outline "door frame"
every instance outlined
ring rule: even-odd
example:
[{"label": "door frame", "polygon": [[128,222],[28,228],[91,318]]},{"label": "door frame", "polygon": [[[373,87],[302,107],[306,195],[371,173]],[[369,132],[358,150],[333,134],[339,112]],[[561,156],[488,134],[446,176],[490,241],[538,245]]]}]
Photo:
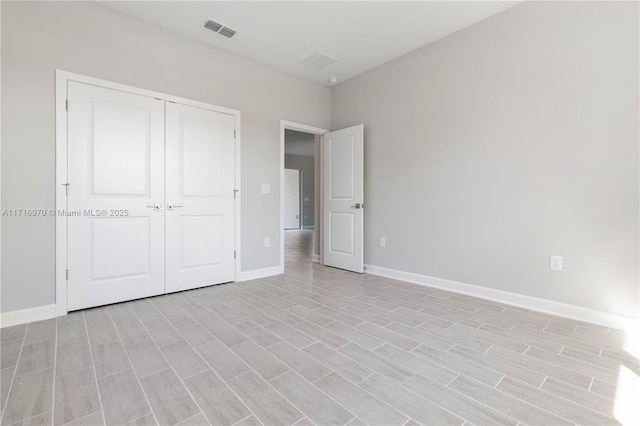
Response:
[{"label": "door frame", "polygon": [[[303,132],[319,136],[329,132],[329,130],[308,125],[285,120],[280,120],[280,261],[279,268],[282,274],[284,271],[284,210],[285,206],[284,191],[285,148],[285,130],[291,130]],[[322,264],[322,237],[318,231],[322,227],[321,218],[315,218],[315,226],[314,232],[320,243],[319,260]],[[320,170],[316,170],[320,177],[320,194],[315,195],[320,195],[319,202],[322,203],[322,150],[320,150]],[[314,147],[315,152],[317,156],[316,146]]]},{"label": "door frame", "polygon": [[186,105],[231,115],[235,117],[236,136],[235,151],[235,189],[239,191],[235,201],[235,246],[236,250],[235,269],[235,282],[241,275],[241,172],[241,115],[240,111],[202,102],[109,81],[56,69],[55,74],[55,122],[56,166],[55,189],[55,250],[56,316],[62,316],[67,314],[67,267],[68,263],[67,218],[56,213],[60,210],[65,210],[67,206],[66,186],[67,180],[68,155],[67,138],[68,131],[67,124],[67,91],[68,83],[72,81],[154,98]]}]

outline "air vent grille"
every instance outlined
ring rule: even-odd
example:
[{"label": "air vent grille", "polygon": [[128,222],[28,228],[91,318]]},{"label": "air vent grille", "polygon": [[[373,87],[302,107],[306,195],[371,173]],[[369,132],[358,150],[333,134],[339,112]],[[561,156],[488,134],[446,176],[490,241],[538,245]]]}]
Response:
[{"label": "air vent grille", "polygon": [[236,31],[232,29],[210,19],[209,19],[202,25],[206,28],[219,34],[229,38],[233,37],[236,33]]},{"label": "air vent grille", "polygon": [[300,62],[313,68],[319,70],[324,68],[337,60],[336,58],[330,56],[317,51],[315,51],[306,58]]},{"label": "air vent grille", "polygon": [[218,32],[223,26],[223,25],[211,20],[207,20],[204,25],[204,27],[211,30],[215,32]]},{"label": "air vent grille", "polygon": [[219,34],[229,38],[233,37],[236,33],[236,31],[227,27],[223,27],[219,32]]}]

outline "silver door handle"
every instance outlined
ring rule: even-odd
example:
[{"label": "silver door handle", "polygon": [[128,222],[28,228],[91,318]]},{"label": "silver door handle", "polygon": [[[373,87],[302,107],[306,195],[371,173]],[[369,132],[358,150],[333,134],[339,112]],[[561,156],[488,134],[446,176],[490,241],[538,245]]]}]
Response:
[{"label": "silver door handle", "polygon": [[353,208],[360,209],[364,207],[364,205],[360,203],[356,203],[356,204],[349,207]]},{"label": "silver door handle", "polygon": [[167,209],[169,210],[173,210],[177,208],[181,208],[185,206],[184,205],[180,205],[168,204]]},{"label": "silver door handle", "polygon": [[162,208],[162,204],[156,204],[152,205],[145,206],[148,208],[153,208],[155,212],[156,211],[160,211]]}]

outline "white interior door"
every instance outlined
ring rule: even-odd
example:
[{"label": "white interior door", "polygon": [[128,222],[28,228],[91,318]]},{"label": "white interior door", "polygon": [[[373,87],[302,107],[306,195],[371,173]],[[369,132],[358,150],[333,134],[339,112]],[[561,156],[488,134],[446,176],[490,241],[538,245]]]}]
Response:
[{"label": "white interior door", "polygon": [[72,310],[160,294],[164,292],[164,167],[164,102],[151,98],[74,82],[68,84],[68,214],[68,309]]},{"label": "white interior door", "polygon": [[323,184],[324,188],[323,205],[323,217],[324,237],[323,260],[325,265],[362,273],[364,269],[363,260],[363,210],[364,206],[363,169],[363,157],[364,125],[360,125],[328,133],[323,136]]},{"label": "white interior door", "polygon": [[170,292],[233,281],[235,277],[235,202],[234,198],[235,180],[235,116],[175,103],[166,103],[166,292]]},{"label": "white interior door", "polygon": [[284,225],[285,229],[300,229],[300,170],[289,169],[285,169],[285,202]]}]

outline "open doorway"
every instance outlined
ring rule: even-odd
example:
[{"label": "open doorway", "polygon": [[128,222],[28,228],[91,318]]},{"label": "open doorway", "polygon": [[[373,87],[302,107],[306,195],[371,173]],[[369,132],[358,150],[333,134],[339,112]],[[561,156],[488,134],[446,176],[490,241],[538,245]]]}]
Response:
[{"label": "open doorway", "polygon": [[[321,160],[320,155],[321,137],[327,130],[290,122],[281,121],[281,243],[281,266],[285,267],[285,259],[295,259],[306,262],[319,261],[321,250],[319,234],[321,227]],[[295,187],[296,174],[298,178],[299,188],[297,192],[299,196],[296,210]],[[285,257],[285,247],[294,255]],[[298,216],[296,221],[296,211]]]},{"label": "open doorway", "polygon": [[316,161],[315,148],[316,136],[307,132],[285,129],[284,164],[284,208],[283,213],[285,262],[309,262],[314,259],[314,254],[317,254],[315,233],[316,223],[316,206],[318,202],[316,183]]}]

